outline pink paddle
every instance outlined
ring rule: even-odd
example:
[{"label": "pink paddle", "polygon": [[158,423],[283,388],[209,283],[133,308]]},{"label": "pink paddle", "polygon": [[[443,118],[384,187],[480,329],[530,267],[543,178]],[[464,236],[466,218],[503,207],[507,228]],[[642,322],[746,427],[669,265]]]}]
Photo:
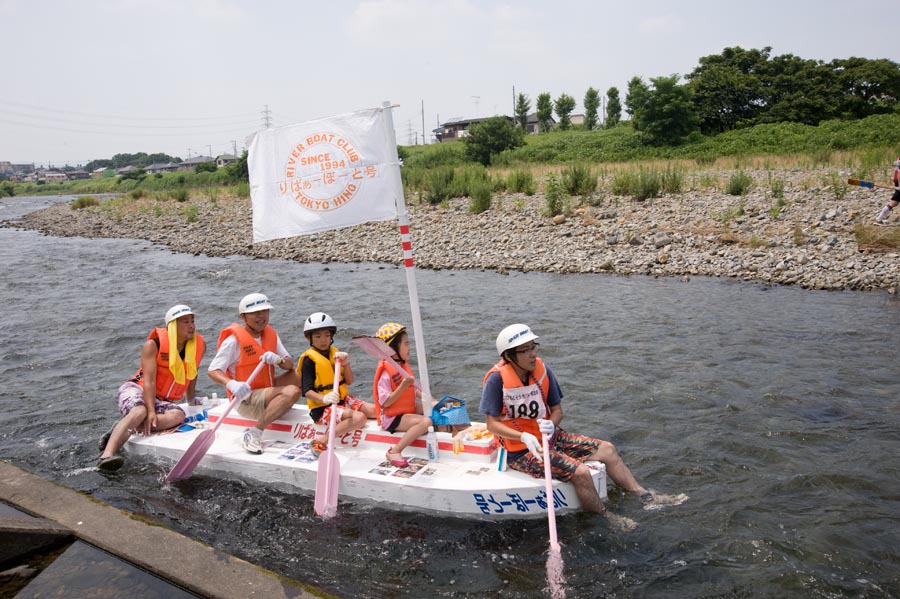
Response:
[{"label": "pink paddle", "polygon": [[[319,456],[314,505],[315,513],[326,520],[337,515],[337,504],[340,479],[340,464],[334,452],[337,405],[332,403],[330,415],[328,441],[327,449]],[[335,359],[334,385],[333,389],[338,390],[340,385],[341,365],[340,359]]]},{"label": "pink paddle", "polygon": [[[239,403],[240,399],[234,398],[212,428],[201,432],[191,444],[166,477],[165,482],[170,483],[188,478],[215,440],[215,433],[233,408]],[[246,382],[250,384],[266,364],[261,361],[248,378]]]},{"label": "pink paddle", "polygon": [[549,554],[546,566],[548,583],[552,599],[562,599],[566,596],[563,587],[563,574],[564,566],[558,541],[557,536],[550,457],[549,439],[547,435],[542,435],[544,472],[545,476],[545,486],[547,498],[547,507],[550,542]]},{"label": "pink paddle", "polygon": [[[380,338],[362,335],[351,338],[366,354],[376,358],[384,359],[404,378],[409,378],[409,374],[393,359],[394,351]],[[414,389],[421,391],[421,386],[418,381],[414,381]]]}]

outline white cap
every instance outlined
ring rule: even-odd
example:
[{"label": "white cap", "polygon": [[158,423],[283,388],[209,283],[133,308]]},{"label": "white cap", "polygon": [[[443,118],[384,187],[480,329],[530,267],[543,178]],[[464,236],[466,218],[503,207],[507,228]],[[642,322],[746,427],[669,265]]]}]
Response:
[{"label": "white cap", "polygon": [[259,293],[253,293],[244,297],[241,301],[239,307],[239,314],[251,313],[266,310],[270,310],[272,307],[266,295]]},{"label": "white cap", "polygon": [[497,353],[502,356],[505,351],[512,348],[517,347],[529,341],[538,339],[538,336],[534,334],[528,325],[517,323],[508,326],[500,332],[496,340]]},{"label": "white cap", "polygon": [[167,312],[165,318],[165,324],[168,325],[171,321],[176,319],[182,316],[189,315],[193,315],[194,313],[189,306],[181,304],[171,307]]}]

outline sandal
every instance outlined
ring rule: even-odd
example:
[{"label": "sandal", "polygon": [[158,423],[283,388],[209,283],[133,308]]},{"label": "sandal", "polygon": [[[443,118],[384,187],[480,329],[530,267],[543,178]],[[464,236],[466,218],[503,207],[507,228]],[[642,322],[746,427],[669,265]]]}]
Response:
[{"label": "sandal", "polygon": [[123,457],[119,455],[115,455],[100,459],[97,466],[99,470],[106,472],[114,472],[121,468],[125,461]]},{"label": "sandal", "polygon": [[[400,468],[405,468],[409,466],[409,463],[402,455],[392,451],[388,450],[386,454],[386,459],[394,466]],[[396,458],[390,456],[400,456]]]}]

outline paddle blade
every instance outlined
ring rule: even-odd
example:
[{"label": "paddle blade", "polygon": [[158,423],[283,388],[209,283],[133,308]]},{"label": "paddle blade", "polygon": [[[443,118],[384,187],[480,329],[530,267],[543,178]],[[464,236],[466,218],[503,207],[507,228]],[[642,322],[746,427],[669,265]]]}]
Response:
[{"label": "paddle blade", "polygon": [[875,185],[871,182],[861,180],[852,178],[847,180],[848,185],[854,185],[871,188]]},{"label": "paddle blade", "polygon": [[316,514],[324,519],[328,519],[336,516],[340,478],[340,463],[331,446],[320,455],[318,466],[314,507]]},{"label": "paddle blade", "polygon": [[554,546],[556,547],[551,546],[548,559],[546,565],[548,586],[551,599],[565,599],[566,596],[564,586],[564,566],[559,545]]},{"label": "paddle blade", "polygon": [[193,471],[215,440],[215,430],[211,429],[202,431],[192,443],[166,477],[166,482],[170,483],[185,479],[191,476]]}]

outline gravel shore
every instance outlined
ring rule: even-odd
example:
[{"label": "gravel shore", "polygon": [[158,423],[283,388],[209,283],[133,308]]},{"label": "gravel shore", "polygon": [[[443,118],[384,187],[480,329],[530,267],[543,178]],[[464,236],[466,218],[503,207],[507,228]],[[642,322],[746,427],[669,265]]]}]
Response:
[{"label": "gravel shore", "polygon": [[[896,228],[872,226],[874,217],[890,196],[890,190],[873,191],[850,187],[835,192],[825,171],[794,171],[747,171],[758,184],[745,196],[732,196],[722,192],[731,172],[713,172],[705,177],[706,187],[644,201],[598,191],[596,206],[579,206],[579,198],[571,198],[571,214],[553,219],[545,215],[544,195],[496,194],[491,209],[478,215],[468,213],[468,199],[451,200],[445,208],[408,202],[416,265],[428,269],[478,269],[664,276],[713,276],[829,290],[885,290],[894,294],[900,286],[900,250],[857,245],[855,228],[865,226],[876,236],[895,234]],[[194,192],[188,201],[123,198],[76,211],[66,203],[28,214],[10,225],[59,236],[142,238],[162,245],[174,251],[219,256],[235,254],[307,262],[378,262],[400,264],[401,254],[396,221],[368,224],[301,237],[252,245],[250,200]],[[766,182],[773,176],[785,182],[783,202],[774,197]]]}]

